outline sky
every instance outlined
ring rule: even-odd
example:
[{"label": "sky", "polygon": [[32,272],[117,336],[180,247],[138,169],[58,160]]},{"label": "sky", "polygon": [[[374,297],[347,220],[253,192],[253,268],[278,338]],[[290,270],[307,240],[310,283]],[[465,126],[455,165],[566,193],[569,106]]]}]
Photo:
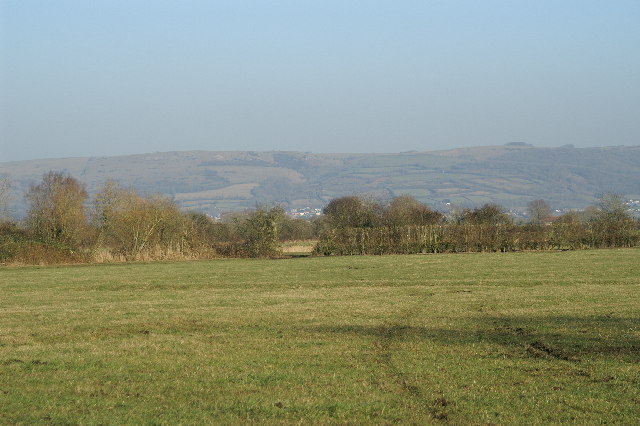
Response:
[{"label": "sky", "polygon": [[421,151],[522,142],[540,146],[582,146],[640,145],[640,0],[560,0],[407,1],[309,0],[208,0],[0,0],[0,162],[45,158],[125,155],[139,153],[190,150],[226,150],[340,152],[386,152]]}]

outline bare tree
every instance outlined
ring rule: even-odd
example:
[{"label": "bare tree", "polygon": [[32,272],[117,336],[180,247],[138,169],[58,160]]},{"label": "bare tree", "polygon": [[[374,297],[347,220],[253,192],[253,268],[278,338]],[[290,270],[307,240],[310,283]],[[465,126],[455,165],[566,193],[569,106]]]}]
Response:
[{"label": "bare tree", "polygon": [[538,226],[543,224],[547,220],[550,215],[551,210],[547,202],[541,199],[531,201],[527,205],[527,209],[530,223]]},{"label": "bare tree", "polygon": [[625,199],[623,195],[616,193],[606,193],[599,197],[596,207],[597,211],[595,216],[597,220],[612,222],[622,222],[630,220],[631,218],[628,207],[625,202]]},{"label": "bare tree", "polygon": [[632,236],[634,232],[635,224],[622,195],[614,193],[605,193],[600,197],[596,207],[595,213],[589,222],[594,235],[595,245],[600,246],[611,247],[632,246]]},{"label": "bare tree", "polygon": [[98,232],[98,243],[127,256],[136,256],[148,250],[158,248],[179,248],[187,236],[185,235],[188,216],[181,213],[173,201],[159,196],[141,197],[132,189],[120,187],[116,182],[108,181],[96,195],[93,202],[92,221]]},{"label": "bare tree", "polygon": [[27,214],[27,226],[36,237],[49,241],[58,241],[75,246],[79,244],[87,233],[88,225],[84,205],[87,195],[84,185],[72,177],[63,173],[51,171],[45,174],[39,184],[31,186],[25,197],[30,204]]}]

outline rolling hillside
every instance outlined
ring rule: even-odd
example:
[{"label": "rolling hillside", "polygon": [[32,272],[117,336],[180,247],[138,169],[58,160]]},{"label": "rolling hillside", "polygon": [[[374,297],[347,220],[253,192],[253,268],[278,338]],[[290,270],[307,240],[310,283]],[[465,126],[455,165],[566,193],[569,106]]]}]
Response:
[{"label": "rolling hillside", "polygon": [[610,191],[619,192],[631,197],[640,198],[640,146],[595,148],[540,148],[518,143],[509,145],[466,148],[444,151],[385,154],[320,154],[297,152],[221,152],[201,151],[173,152],[113,157],[69,158],[0,163],[0,175],[8,176],[12,183],[12,212],[19,217],[24,211],[23,195],[30,185],[39,181],[43,173],[53,170],[67,172],[86,184],[89,192],[95,192],[105,180],[113,179],[144,193],[161,193],[171,196],[183,207],[213,214],[252,207],[259,203],[283,203],[287,208],[323,207],[329,199],[342,195],[365,194],[381,197],[409,194],[437,208],[445,209],[447,204],[472,206],[493,200],[509,208],[524,207],[531,199],[544,198],[554,208],[580,208],[592,204],[599,193]]}]

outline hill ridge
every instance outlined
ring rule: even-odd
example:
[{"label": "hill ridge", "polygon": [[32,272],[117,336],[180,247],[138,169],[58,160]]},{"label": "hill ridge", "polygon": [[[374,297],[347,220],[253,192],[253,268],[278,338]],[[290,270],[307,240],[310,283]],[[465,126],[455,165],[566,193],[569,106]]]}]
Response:
[{"label": "hill ridge", "polygon": [[86,184],[90,194],[107,180],[116,180],[143,193],[160,193],[173,197],[182,207],[201,211],[214,215],[227,211],[254,207],[258,203],[280,203],[290,208],[321,207],[332,198],[345,195],[366,194],[383,198],[404,194],[411,194],[421,201],[442,209],[451,204],[475,205],[487,202],[496,202],[510,208],[522,208],[532,199],[544,198],[555,208],[581,208],[591,204],[601,192],[616,192],[640,199],[640,146],[621,146],[586,148],[563,147],[549,148],[516,143],[435,151],[415,151],[399,153],[318,153],[291,151],[173,151],[116,156],[74,157],[5,162],[0,163],[0,175],[8,176],[12,182],[13,210],[18,216],[26,208],[21,197],[31,184],[38,182],[43,174],[51,170],[67,172]]}]

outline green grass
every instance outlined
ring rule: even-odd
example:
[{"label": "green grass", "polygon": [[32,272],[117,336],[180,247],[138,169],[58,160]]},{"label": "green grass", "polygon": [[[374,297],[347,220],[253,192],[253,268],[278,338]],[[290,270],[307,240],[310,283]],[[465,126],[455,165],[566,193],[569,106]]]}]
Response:
[{"label": "green grass", "polygon": [[640,250],[594,251],[251,260],[0,269],[0,424],[239,423],[415,423],[492,424],[605,423],[634,424],[640,415]]}]

